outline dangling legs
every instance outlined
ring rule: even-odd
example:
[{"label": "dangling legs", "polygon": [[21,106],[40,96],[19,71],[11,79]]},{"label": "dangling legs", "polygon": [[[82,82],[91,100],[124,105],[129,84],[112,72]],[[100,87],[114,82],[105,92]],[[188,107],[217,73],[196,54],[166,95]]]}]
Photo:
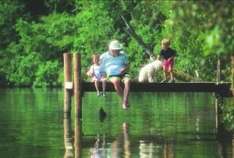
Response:
[{"label": "dangling legs", "polygon": [[94,83],[96,89],[97,95],[98,97],[100,95],[99,86],[99,81],[97,80],[95,80]]},{"label": "dangling legs", "polygon": [[128,106],[128,99],[130,88],[130,78],[129,77],[125,77],[124,80],[124,86],[123,101],[123,107],[125,110]]},{"label": "dangling legs", "polygon": [[114,87],[114,88],[119,96],[122,98],[123,96],[123,90],[121,86],[120,85],[120,78],[118,77],[112,77],[110,80],[112,83]]}]

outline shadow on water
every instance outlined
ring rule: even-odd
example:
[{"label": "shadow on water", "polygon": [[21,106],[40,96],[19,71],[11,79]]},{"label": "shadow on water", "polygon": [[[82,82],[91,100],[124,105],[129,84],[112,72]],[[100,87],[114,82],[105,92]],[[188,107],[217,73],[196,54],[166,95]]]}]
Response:
[{"label": "shadow on water", "polygon": [[107,115],[107,114],[103,108],[102,106],[99,110],[99,120],[102,122],[106,119]]}]

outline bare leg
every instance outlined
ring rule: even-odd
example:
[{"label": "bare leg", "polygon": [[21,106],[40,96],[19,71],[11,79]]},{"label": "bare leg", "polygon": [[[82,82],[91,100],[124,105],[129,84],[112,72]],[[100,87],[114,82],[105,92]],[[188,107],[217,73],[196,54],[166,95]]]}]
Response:
[{"label": "bare leg", "polygon": [[123,90],[121,86],[120,85],[120,79],[116,77],[113,77],[110,79],[117,93],[120,97],[123,97]]},{"label": "bare leg", "polygon": [[170,75],[171,80],[174,80],[173,70],[172,72],[171,70]]},{"label": "bare leg", "polygon": [[99,81],[95,80],[94,82],[97,93],[98,96],[100,94],[99,89]]},{"label": "bare leg", "polygon": [[165,71],[164,76],[165,80],[168,80],[168,73],[166,72]]},{"label": "bare leg", "polygon": [[124,87],[123,102],[123,108],[127,108],[128,104],[128,99],[130,87],[130,79],[129,78],[125,78],[124,81]]},{"label": "bare leg", "polygon": [[164,76],[164,80],[167,80],[167,72],[165,66],[163,66]]},{"label": "bare leg", "polygon": [[160,82],[162,83],[167,82],[167,78],[168,74],[167,74],[166,70],[162,69],[164,70],[163,75],[164,73],[164,79]]},{"label": "bare leg", "polygon": [[173,82],[174,80],[174,76],[172,66],[170,66],[168,70],[169,75],[170,77],[170,81]]}]

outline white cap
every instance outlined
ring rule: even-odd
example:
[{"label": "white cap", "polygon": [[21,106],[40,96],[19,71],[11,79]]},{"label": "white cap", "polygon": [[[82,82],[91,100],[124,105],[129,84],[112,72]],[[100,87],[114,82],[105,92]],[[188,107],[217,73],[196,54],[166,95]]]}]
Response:
[{"label": "white cap", "polygon": [[109,50],[121,50],[122,49],[122,45],[120,44],[118,40],[114,40],[110,42],[109,46]]}]

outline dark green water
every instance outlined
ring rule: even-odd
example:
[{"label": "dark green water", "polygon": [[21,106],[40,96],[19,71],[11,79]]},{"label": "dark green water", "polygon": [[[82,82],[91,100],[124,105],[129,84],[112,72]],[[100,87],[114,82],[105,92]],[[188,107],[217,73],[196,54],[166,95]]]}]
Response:
[{"label": "dark green water", "polygon": [[[131,93],[130,98],[131,107],[127,110],[122,110],[120,106],[120,100],[116,98],[115,93],[108,93],[106,97],[96,97],[94,93],[86,93],[83,98],[83,117],[82,121],[77,123],[73,113],[70,119],[63,115],[63,90],[23,89],[0,89],[0,157],[7,158],[53,158],[72,157],[91,158],[159,158],[233,158],[234,141],[220,142],[216,140],[215,111],[215,102],[212,94],[198,93]],[[107,115],[101,122],[99,112],[102,107]]]}]

